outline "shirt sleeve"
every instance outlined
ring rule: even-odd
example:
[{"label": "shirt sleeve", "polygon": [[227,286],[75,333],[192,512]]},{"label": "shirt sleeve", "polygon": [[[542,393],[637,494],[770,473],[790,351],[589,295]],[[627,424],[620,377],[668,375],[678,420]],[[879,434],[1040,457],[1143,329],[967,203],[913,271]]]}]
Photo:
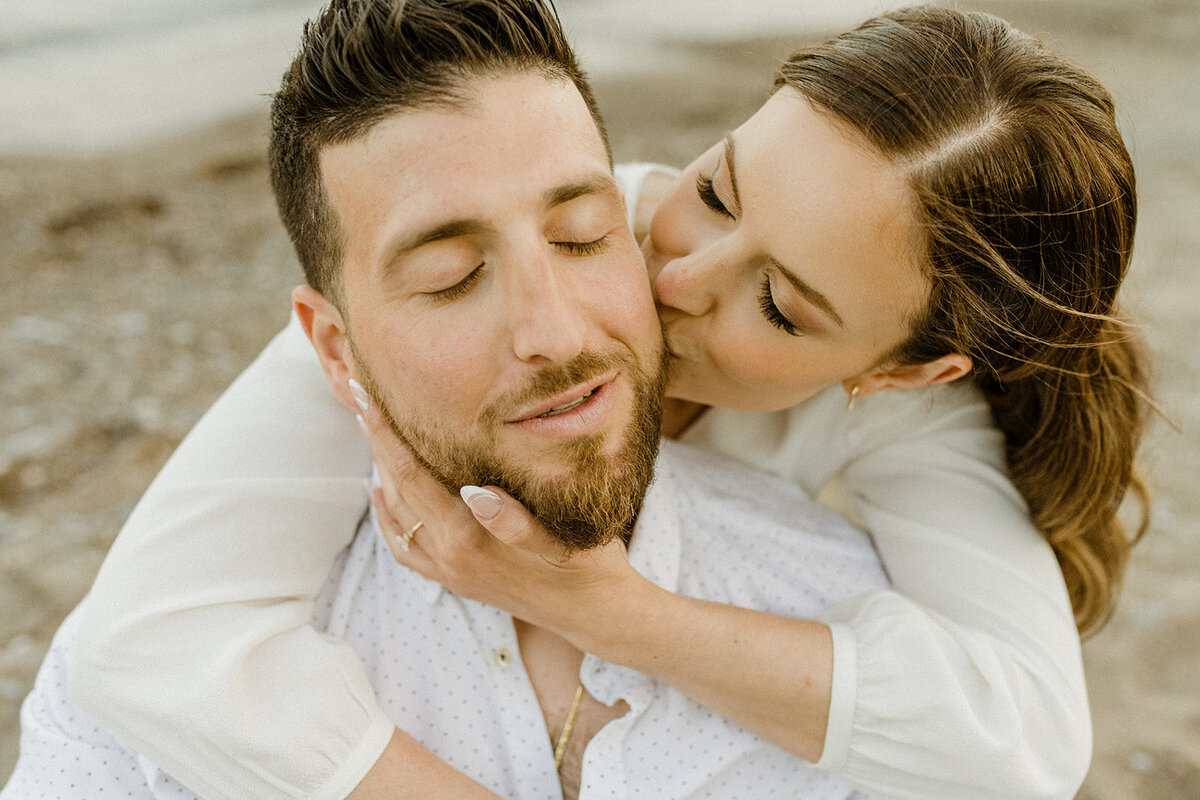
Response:
[{"label": "shirt sleeve", "polygon": [[352,415],[333,398],[303,331],[295,318],[204,416],[163,468],[121,531],[80,611],[80,626],[70,663],[70,691],[75,702],[130,746],[205,798],[342,798],[354,788],[381,754],[395,728],[378,706],[360,660],[349,646],[317,632],[310,625],[315,601],[339,552],[349,543],[367,506],[364,482],[370,471],[370,452]]},{"label": "shirt sleeve", "polygon": [[970,385],[907,397],[896,391],[860,400],[866,421],[847,431],[849,459],[842,476],[891,578],[892,589],[851,599],[832,609],[826,618],[835,632],[835,679],[826,746],[819,765],[871,794],[891,798],[1073,798],[1086,773],[1091,753],[1091,726],[1078,636],[1063,578],[1051,549],[1031,523],[1025,505],[1007,475],[1001,434],[995,429],[985,399]]},{"label": "shirt sleeve", "polygon": [[627,222],[631,229],[637,230],[638,207],[645,179],[653,173],[662,173],[673,177],[678,174],[678,169],[662,164],[650,162],[635,162],[614,165],[614,175],[625,201]]},{"label": "shirt sleeve", "polygon": [[1073,798],[1086,773],[1091,754],[1091,726],[1077,632],[1064,582],[1052,551],[1031,522],[1025,504],[1008,477],[1002,441],[984,396],[968,383],[881,393],[859,400],[850,411],[838,385],[787,411],[766,415],[712,408],[684,439],[791,478],[814,495],[835,475],[853,513],[871,534],[892,586],[841,602],[824,616],[834,635],[834,675],[826,740],[819,766],[875,797],[913,799]]}]

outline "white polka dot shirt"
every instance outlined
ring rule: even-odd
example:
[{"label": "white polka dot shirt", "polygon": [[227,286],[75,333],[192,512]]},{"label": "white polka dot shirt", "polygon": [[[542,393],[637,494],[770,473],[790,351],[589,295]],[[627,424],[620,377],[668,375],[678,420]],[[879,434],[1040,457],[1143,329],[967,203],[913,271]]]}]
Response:
[{"label": "white polka dot shirt", "polygon": [[[510,615],[456,595],[396,564],[370,517],[336,565],[317,606],[315,625],[350,644],[360,655],[383,708],[399,726],[458,769],[506,798],[562,798],[543,715],[522,663]],[[678,593],[808,619],[847,597],[887,585],[869,539],[838,516],[809,501],[792,483],[769,477],[740,464],[667,441],[632,540],[630,562],[656,584]],[[587,655],[580,676],[589,693],[605,704],[627,701],[630,712],[606,725],[589,743],[583,757],[580,800],[607,798],[857,798],[851,788],[655,680]],[[65,684],[67,658],[75,626],[71,617],[59,633],[22,712],[21,758],[1,800],[44,798],[191,798],[195,795],[120,743],[70,703]]]}]

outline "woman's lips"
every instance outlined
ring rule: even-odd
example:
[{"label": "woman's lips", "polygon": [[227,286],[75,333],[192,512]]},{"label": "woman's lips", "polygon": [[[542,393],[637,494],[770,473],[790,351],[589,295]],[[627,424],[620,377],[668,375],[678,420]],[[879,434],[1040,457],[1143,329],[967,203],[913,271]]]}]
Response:
[{"label": "woman's lips", "polygon": [[674,312],[660,305],[657,309],[661,320],[664,339],[668,354],[672,363],[679,362],[688,362],[696,360],[693,346],[681,332]]}]

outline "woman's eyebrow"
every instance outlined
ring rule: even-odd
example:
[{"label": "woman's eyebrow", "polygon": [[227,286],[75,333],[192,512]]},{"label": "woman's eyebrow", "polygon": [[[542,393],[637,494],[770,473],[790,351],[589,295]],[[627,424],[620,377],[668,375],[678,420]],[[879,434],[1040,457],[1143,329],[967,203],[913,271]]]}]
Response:
[{"label": "woman's eyebrow", "polygon": [[810,303],[832,320],[839,327],[845,329],[844,321],[828,298],[801,278],[797,274],[773,257],[768,256],[767,261],[773,267]]},{"label": "woman's eyebrow", "polygon": [[733,195],[734,207],[733,211],[740,216],[741,210],[740,196],[736,174],[735,155],[735,142],[732,133],[725,135],[724,142],[724,151],[726,164],[729,172],[731,186]]}]

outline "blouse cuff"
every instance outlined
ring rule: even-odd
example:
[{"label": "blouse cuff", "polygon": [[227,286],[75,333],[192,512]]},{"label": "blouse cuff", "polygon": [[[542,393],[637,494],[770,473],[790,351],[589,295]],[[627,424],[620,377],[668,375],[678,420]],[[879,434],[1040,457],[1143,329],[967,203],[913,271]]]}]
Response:
[{"label": "blouse cuff", "polygon": [[842,623],[828,623],[832,635],[833,649],[833,666],[830,707],[824,745],[821,756],[815,765],[819,769],[837,775],[845,764],[850,748],[857,688],[857,651],[856,636],[849,625]]},{"label": "blouse cuff", "polygon": [[349,795],[362,780],[379,759],[386,748],[395,730],[394,723],[380,710],[376,709],[368,728],[361,740],[347,755],[345,760],[325,782],[311,794],[309,800],[341,800]]}]

